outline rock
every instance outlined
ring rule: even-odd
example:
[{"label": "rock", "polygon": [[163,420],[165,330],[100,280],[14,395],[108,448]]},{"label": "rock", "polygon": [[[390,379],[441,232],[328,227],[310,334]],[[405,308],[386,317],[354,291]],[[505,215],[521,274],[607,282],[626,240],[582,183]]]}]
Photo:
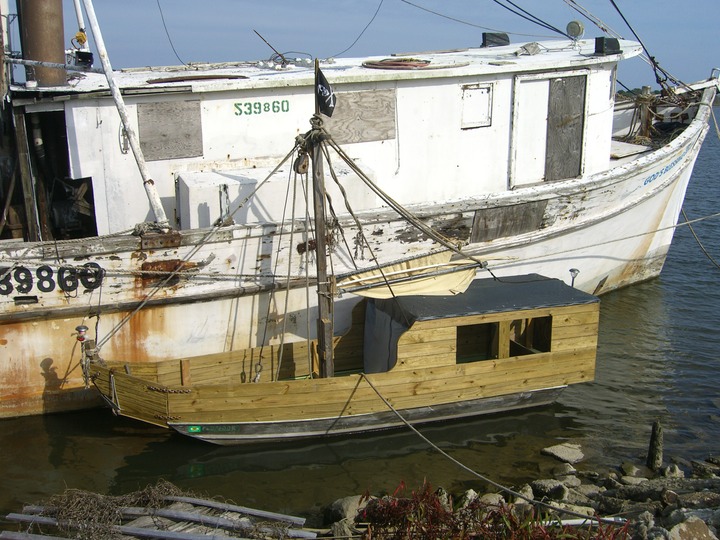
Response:
[{"label": "rock", "polygon": [[551,479],[547,479],[543,480],[536,480],[531,483],[531,485],[535,499],[546,497],[558,501],[562,501],[566,499],[569,493],[568,489],[564,484],[557,480]]},{"label": "rock", "polygon": [[359,537],[361,531],[354,526],[354,521],[350,519],[346,518],[331,524],[330,529],[333,538],[348,538]]},{"label": "rock", "polygon": [[[581,506],[572,504],[568,504],[560,502],[555,505],[558,508],[573,513],[566,516],[570,516],[577,517],[577,514],[592,517],[596,512],[594,508],[586,506]],[[560,517],[563,518],[564,516],[562,512],[559,512]]]},{"label": "rock", "polygon": [[606,490],[605,488],[592,484],[582,484],[575,488],[576,491],[589,498],[594,498],[598,495]]},{"label": "rock", "polygon": [[525,501],[530,501],[534,500],[534,494],[531,486],[527,484],[526,484],[517,490],[517,493],[523,497]]},{"label": "rock", "polygon": [[462,496],[458,504],[458,508],[466,508],[467,506],[478,498],[478,494],[472,489],[468,489]]},{"label": "rock", "polygon": [[325,523],[333,523],[341,521],[345,519],[354,520],[359,510],[366,505],[360,503],[362,496],[358,495],[356,496],[351,496],[339,499],[330,504],[324,511],[324,515]]},{"label": "rock", "polygon": [[677,505],[679,501],[679,497],[677,493],[672,490],[664,489],[660,495],[660,500],[664,505],[670,506]]},{"label": "rock", "polygon": [[488,506],[499,506],[504,505],[505,501],[504,497],[500,494],[496,493],[486,493],[480,497],[480,501],[484,504]]},{"label": "rock", "polygon": [[670,531],[669,538],[671,540],[718,540],[717,536],[711,532],[706,523],[700,519],[692,516],[690,519],[673,527]]},{"label": "rock", "polygon": [[720,509],[715,509],[711,514],[708,520],[707,521],[710,525],[717,529],[720,528]]},{"label": "rock", "polygon": [[638,476],[640,470],[637,466],[632,463],[624,462],[620,467],[621,471],[622,471],[624,476],[629,476],[631,477]]},{"label": "rock", "polygon": [[720,507],[720,494],[718,493],[707,491],[705,491],[679,495],[679,504],[686,508],[711,508]]},{"label": "rock", "polygon": [[592,499],[583,494],[575,489],[569,489],[569,490],[566,502],[570,504],[584,506],[592,506]]},{"label": "rock", "polygon": [[699,477],[708,478],[712,478],[720,475],[720,466],[707,462],[708,461],[702,462],[693,460],[691,463],[693,468],[693,474]]},{"label": "rock", "polygon": [[624,476],[620,478],[620,483],[624,485],[638,485],[648,481],[647,478],[631,476]]},{"label": "rock", "polygon": [[548,455],[566,463],[574,464],[579,462],[584,458],[584,454],[582,453],[580,445],[568,443],[563,443],[561,444],[546,448],[540,451],[543,454]]},{"label": "rock", "polygon": [[667,478],[684,478],[685,474],[676,464],[672,464],[662,470],[662,475]]},{"label": "rock", "polygon": [[646,535],[647,540],[668,540],[669,536],[669,531],[661,527],[653,527],[647,531],[647,537]]},{"label": "rock", "polygon": [[452,512],[453,507],[452,498],[450,494],[443,488],[438,488],[435,493],[437,495],[440,502],[444,509],[448,511],[448,512]]},{"label": "rock", "polygon": [[568,475],[570,476],[565,476],[557,477],[556,479],[569,488],[574,488],[579,487],[582,483],[580,479],[575,476]]},{"label": "rock", "polygon": [[577,475],[577,470],[569,463],[563,463],[553,468],[552,473],[555,477],[563,477],[571,475]]}]

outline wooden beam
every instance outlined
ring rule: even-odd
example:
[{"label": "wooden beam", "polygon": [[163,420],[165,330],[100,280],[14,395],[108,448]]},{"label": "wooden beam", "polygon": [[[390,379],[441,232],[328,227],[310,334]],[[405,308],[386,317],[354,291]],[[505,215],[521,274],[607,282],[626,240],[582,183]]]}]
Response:
[{"label": "wooden beam", "polygon": [[23,192],[26,228],[26,237],[27,241],[40,241],[39,220],[35,196],[34,181],[31,164],[26,122],[25,121],[25,114],[23,109],[14,109],[13,112],[15,135],[18,153],[19,167]]}]

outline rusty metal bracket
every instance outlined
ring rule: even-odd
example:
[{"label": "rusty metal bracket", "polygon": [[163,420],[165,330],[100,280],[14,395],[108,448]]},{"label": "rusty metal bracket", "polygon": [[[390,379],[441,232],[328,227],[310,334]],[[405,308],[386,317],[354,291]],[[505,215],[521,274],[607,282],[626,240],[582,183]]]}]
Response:
[{"label": "rusty metal bracket", "polygon": [[146,233],[141,236],[141,249],[145,250],[180,247],[183,236],[177,231],[170,231],[165,233]]}]

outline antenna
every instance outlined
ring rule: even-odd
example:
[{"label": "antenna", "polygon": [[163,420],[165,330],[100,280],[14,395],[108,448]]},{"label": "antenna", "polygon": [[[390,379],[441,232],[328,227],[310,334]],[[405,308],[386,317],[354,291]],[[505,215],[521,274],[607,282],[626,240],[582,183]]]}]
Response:
[{"label": "antenna", "polygon": [[260,33],[255,30],[252,30],[275,52],[275,54],[278,56],[283,60],[281,64],[284,68],[288,63],[288,62],[282,53],[281,53],[274,48]]}]

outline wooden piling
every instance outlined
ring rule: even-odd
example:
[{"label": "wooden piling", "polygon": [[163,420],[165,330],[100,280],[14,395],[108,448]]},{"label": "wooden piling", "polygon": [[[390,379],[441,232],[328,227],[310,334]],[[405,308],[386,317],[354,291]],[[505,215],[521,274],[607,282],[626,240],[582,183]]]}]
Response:
[{"label": "wooden piling", "polygon": [[649,447],[646,464],[648,468],[654,471],[658,471],[662,467],[663,459],[663,431],[660,422],[656,420],[653,424]]}]

